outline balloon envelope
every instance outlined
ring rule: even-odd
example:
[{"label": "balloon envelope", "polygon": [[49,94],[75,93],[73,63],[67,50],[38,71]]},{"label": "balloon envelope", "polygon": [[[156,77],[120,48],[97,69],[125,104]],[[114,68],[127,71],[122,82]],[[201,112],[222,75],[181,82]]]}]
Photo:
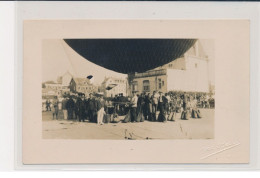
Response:
[{"label": "balloon envelope", "polygon": [[127,74],[137,72],[144,72],[150,70],[168,63],[184,55],[185,52],[193,46],[197,39],[65,39],[65,42],[74,50],[80,55],[86,59],[98,65],[111,70],[118,72]]}]

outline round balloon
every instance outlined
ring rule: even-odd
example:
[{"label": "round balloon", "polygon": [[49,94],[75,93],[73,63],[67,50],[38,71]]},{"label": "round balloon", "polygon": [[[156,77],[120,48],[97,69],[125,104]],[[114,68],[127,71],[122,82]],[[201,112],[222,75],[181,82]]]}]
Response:
[{"label": "round balloon", "polygon": [[105,68],[118,72],[127,74],[137,72],[144,72],[150,70],[168,63],[184,55],[184,53],[192,47],[196,41],[196,39],[65,39],[65,42],[74,50],[80,55],[84,57],[85,59]]}]

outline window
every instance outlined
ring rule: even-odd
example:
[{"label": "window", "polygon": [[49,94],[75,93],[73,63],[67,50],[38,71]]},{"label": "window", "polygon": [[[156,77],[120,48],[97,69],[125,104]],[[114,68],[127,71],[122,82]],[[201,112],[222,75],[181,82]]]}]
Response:
[{"label": "window", "polygon": [[195,63],[195,68],[197,68],[197,63]]},{"label": "window", "polygon": [[164,86],[164,81],[162,81],[162,86]]},{"label": "window", "polygon": [[162,83],[161,79],[158,79],[158,86],[160,90],[162,87]]},{"label": "window", "polygon": [[132,91],[137,91],[138,89],[138,82],[137,81],[133,81],[132,84]]},{"label": "window", "polygon": [[146,91],[150,91],[150,87],[149,80],[144,80],[143,83],[143,90]]}]

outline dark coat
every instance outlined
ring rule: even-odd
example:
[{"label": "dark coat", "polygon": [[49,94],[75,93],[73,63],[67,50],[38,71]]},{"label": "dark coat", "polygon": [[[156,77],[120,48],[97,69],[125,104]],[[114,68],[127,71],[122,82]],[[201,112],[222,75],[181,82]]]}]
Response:
[{"label": "dark coat", "polygon": [[160,100],[160,96],[159,99],[158,106],[161,113],[164,113],[166,106],[168,102],[168,99],[164,96],[162,96],[162,103]]},{"label": "dark coat", "polygon": [[83,117],[84,117],[85,113],[85,106],[84,101],[80,98],[78,98],[76,104],[76,108],[77,114],[78,114]]},{"label": "dark coat", "polygon": [[67,102],[66,104],[66,108],[67,110],[74,109],[75,105],[74,101],[71,97]]},{"label": "dark coat", "polygon": [[144,100],[145,104],[145,108],[148,113],[151,113],[152,111],[152,102],[153,102],[151,97],[146,96]]},{"label": "dark coat", "polygon": [[97,104],[96,100],[92,98],[93,99],[88,99],[88,110],[93,111],[97,111]]}]

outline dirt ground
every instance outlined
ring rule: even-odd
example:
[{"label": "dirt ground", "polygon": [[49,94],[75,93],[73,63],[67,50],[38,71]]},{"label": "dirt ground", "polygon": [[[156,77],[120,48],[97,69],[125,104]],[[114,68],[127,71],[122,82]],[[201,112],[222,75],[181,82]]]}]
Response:
[{"label": "dirt ground", "polygon": [[[42,125],[42,133],[43,139],[100,139],[113,140],[130,139],[134,140],[155,139],[214,139],[214,109],[200,109],[202,114],[203,118],[199,119],[195,119],[191,118],[188,120],[180,120],[180,113],[177,113],[176,121],[158,122],[152,122],[148,121],[137,123],[110,123],[102,125],[98,125],[95,123],[83,122],[79,122],[64,120],[52,120],[52,112],[43,112]],[[124,116],[121,116],[123,120]]]}]

